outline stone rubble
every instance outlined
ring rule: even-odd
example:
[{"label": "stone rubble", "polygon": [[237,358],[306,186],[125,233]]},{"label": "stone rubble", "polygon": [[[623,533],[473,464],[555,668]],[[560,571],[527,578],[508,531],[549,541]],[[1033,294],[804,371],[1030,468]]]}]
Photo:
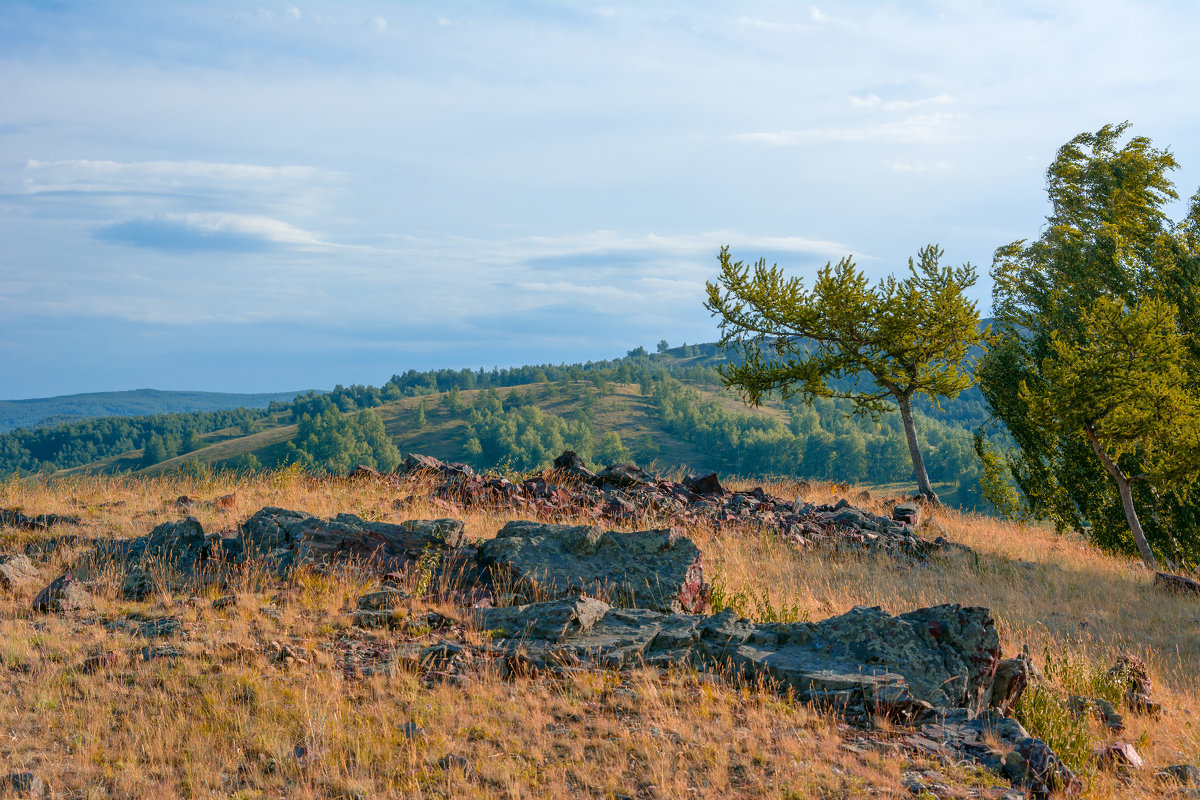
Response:
[{"label": "stone rubble", "polygon": [[715,474],[687,478],[678,483],[653,476],[635,465],[616,464],[594,473],[574,452],[567,451],[554,462],[556,467],[516,483],[501,475],[480,475],[467,465],[445,462],[418,454],[409,454],[395,473],[402,485],[413,481],[427,484],[434,497],[451,506],[518,510],[550,519],[583,514],[599,519],[630,524],[640,518],[659,518],[684,527],[703,521],[719,529],[769,530],[798,546],[820,545],[880,550],[921,559],[949,544],[941,537],[931,542],[916,534],[923,508],[915,503],[897,504],[890,519],[855,508],[844,499],[835,504],[815,504],[771,496],[760,488],[734,492],[723,487]]}]

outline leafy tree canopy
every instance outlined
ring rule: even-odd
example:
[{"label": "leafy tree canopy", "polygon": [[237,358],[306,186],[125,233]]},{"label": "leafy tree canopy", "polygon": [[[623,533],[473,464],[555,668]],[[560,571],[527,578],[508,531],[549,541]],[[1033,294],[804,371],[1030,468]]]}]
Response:
[{"label": "leafy tree canopy", "polygon": [[741,349],[745,360],[720,367],[724,384],[742,390],[747,400],[756,404],[769,395],[842,398],[851,401],[855,412],[875,416],[899,406],[919,489],[924,496],[936,502],[921,454],[912,413],[912,397],[923,394],[936,402],[940,398],[953,398],[974,382],[963,364],[971,347],[981,342],[978,309],[963,293],[976,282],[976,272],[969,263],[957,268],[939,266],[943,250],[930,244],[908,263],[908,276],[901,280],[891,275],[873,286],[849,256],[821,269],[810,292],[797,277],[787,277],[777,265],[768,267],[762,258],[753,267],[733,259],[727,246],[719,253],[721,271],[716,281],[708,283],[707,308],[719,318],[722,347]]}]

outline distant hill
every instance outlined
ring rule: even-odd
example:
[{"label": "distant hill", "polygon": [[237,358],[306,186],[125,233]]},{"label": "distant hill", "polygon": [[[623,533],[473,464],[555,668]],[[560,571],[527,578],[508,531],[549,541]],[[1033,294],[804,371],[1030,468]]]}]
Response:
[{"label": "distant hill", "polygon": [[[177,469],[278,467],[311,459],[313,467],[344,473],[365,432],[346,427],[371,423],[393,448],[468,463],[479,469],[499,468],[521,473],[547,466],[563,449],[573,449],[595,465],[631,460],[656,469],[748,475],[781,475],[905,487],[912,481],[912,469],[898,415],[889,414],[880,419],[850,415],[847,402],[820,398],[810,406],[797,397],[768,399],[760,409],[746,406],[737,394],[724,388],[716,369],[728,358],[714,343],[678,346],[653,354],[639,347],[616,359],[578,364],[544,364],[492,370],[407,370],[378,387],[357,385],[299,395],[234,395],[241,409],[86,419],[51,427],[0,434],[0,477],[13,473],[155,473]],[[974,387],[941,407],[918,407],[916,420],[926,447],[926,466],[943,499],[962,507],[979,507],[976,486],[979,468],[971,433],[988,419],[981,394]],[[247,408],[251,396],[260,398],[259,409]],[[361,420],[337,421],[369,410]]]},{"label": "distant hill", "polygon": [[58,425],[67,422],[104,417],[124,417],[248,408],[264,409],[273,401],[289,402],[300,392],[287,392],[252,394],[187,391],[162,391],[151,389],[78,394],[54,397],[0,401],[0,434],[19,428],[31,429]]}]

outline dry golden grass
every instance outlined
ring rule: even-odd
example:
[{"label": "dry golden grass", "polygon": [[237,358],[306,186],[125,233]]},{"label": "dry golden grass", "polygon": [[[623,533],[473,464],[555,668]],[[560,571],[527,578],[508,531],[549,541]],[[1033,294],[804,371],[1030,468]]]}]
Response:
[{"label": "dry golden grass", "polygon": [[[101,563],[77,573],[96,595],[96,613],[73,618],[33,614],[27,596],[0,596],[0,674],[8,699],[0,709],[0,761],[8,771],[33,770],[67,797],[594,797],[601,798],[906,796],[900,772],[921,762],[842,746],[857,734],[826,713],[796,705],[768,689],[717,682],[688,671],[595,672],[567,677],[529,676],[502,679],[487,669],[463,682],[434,681],[400,668],[394,675],[349,680],[337,667],[336,643],[345,638],[386,644],[437,639],[417,622],[428,609],[454,616],[455,609],[415,602],[407,629],[367,633],[350,624],[356,598],[378,584],[363,573],[305,574],[283,585],[256,573],[235,576],[236,605],[217,612],[210,603],[222,590],[201,580],[137,604],[119,599],[120,572]],[[1159,721],[1127,713],[1125,734],[1152,766],[1200,761],[1200,602],[1155,591],[1142,568],[1041,527],[1024,527],[943,510],[935,515],[947,538],[973,547],[979,558],[954,555],[919,565],[886,557],[797,550],[767,535],[718,533],[701,526],[688,530],[705,552],[706,572],[726,587],[820,619],[866,603],[897,612],[948,601],[989,606],[997,617],[1006,654],[1028,647],[1040,665],[1044,650],[1098,670],[1129,650],[1148,660],[1158,697],[1171,711]],[[422,494],[403,510],[392,505],[403,492],[388,482],[313,480],[293,471],[250,476],[121,478],[95,477],[0,483],[0,507],[80,515],[82,524],[46,533],[0,530],[4,550],[20,549],[31,539],[72,532],[91,537],[129,537],[190,512],[210,531],[228,530],[266,504],[327,516],[346,512],[378,520],[459,516],[473,538],[488,537],[519,513],[447,509]],[[182,648],[182,657],[142,660],[141,649],[156,643],[101,624],[131,612],[179,618],[185,635],[162,641]],[[1100,772],[1088,777],[1088,795],[1097,798],[1158,797],[1162,789],[1148,776],[1132,784]],[[971,786],[995,794],[996,780],[973,769],[940,766],[964,797]],[[38,564],[44,583],[76,563],[84,548],[64,548]],[[831,486],[764,485],[771,494],[831,500]],[[205,500],[234,493],[232,507],[201,503],[184,513],[172,502],[181,494]],[[117,663],[93,674],[80,669],[87,655],[115,650]],[[281,645],[302,657],[289,665],[276,658]]]}]

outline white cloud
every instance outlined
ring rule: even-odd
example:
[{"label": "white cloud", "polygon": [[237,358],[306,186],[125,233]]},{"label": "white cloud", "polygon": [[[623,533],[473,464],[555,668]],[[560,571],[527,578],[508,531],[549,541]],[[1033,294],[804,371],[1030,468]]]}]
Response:
[{"label": "white cloud", "polygon": [[799,23],[781,22],[752,17],[743,17],[736,18],[735,22],[739,27],[763,30],[774,32],[796,32],[808,30],[808,26]]},{"label": "white cloud", "polygon": [[388,28],[388,21],[382,17],[373,17],[368,21],[368,25],[378,32],[385,32]]},{"label": "white cloud", "polygon": [[302,12],[298,7],[294,5],[289,5],[286,10],[288,16],[295,20],[299,20],[302,16]]},{"label": "white cloud", "polygon": [[31,159],[26,162],[26,168],[32,175],[23,180],[20,191],[35,193],[46,191],[106,191],[184,186],[197,183],[288,184],[336,180],[339,174],[301,165],[268,166],[251,164],[192,161],[157,161],[123,162],[108,160],[76,159],[49,161]]},{"label": "white cloud", "polygon": [[746,133],[734,135],[735,140],[779,146],[792,146],[828,142],[852,142],[929,143],[943,142],[955,138],[953,124],[967,117],[964,113],[937,112],[932,114],[913,115],[901,120],[874,125],[844,128],[817,128]]},{"label": "white cloud", "polygon": [[890,111],[902,111],[929,105],[948,105],[953,103],[953,98],[948,94],[943,94],[916,100],[905,100],[883,101],[877,94],[870,93],[865,96],[849,95],[848,99],[851,105],[858,108],[880,108]]},{"label": "white cloud", "polygon": [[198,232],[218,234],[237,234],[262,239],[274,243],[297,246],[325,246],[329,243],[324,242],[313,233],[300,229],[280,220],[264,216],[227,213],[169,213],[162,216],[165,220],[180,223]]},{"label": "white cloud", "polygon": [[897,172],[944,172],[953,168],[952,163],[945,161],[938,161],[933,163],[895,163],[889,164],[890,169]]}]

